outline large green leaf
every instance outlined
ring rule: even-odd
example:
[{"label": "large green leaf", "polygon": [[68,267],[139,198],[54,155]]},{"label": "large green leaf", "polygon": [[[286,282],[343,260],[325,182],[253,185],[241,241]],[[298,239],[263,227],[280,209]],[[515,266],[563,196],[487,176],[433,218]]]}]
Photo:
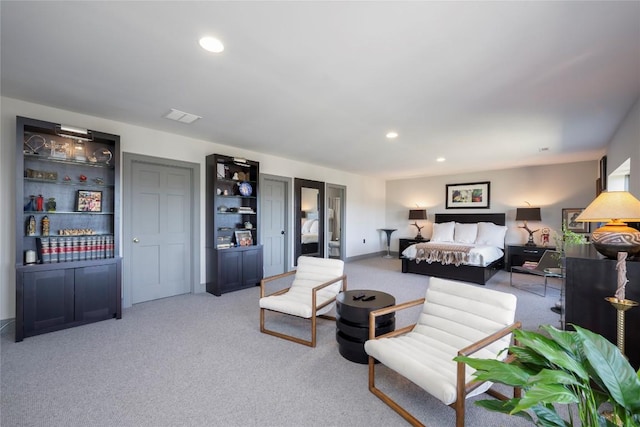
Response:
[{"label": "large green leaf", "polygon": [[543,405],[538,405],[531,408],[538,419],[537,425],[545,427],[571,427],[570,423],[562,418],[552,406],[548,407]]},{"label": "large green leaf", "polygon": [[512,364],[507,363],[493,359],[478,359],[465,356],[456,356],[453,360],[463,362],[477,370],[473,374],[479,381],[490,381],[504,384],[512,386],[521,386],[526,384],[529,374],[521,368]]},{"label": "large green leaf", "polygon": [[518,416],[527,420],[533,422],[531,415],[526,412],[520,412],[512,414],[510,413],[515,407],[519,399],[513,399],[506,401],[499,400],[495,399],[489,399],[487,400],[479,400],[475,402],[476,405],[484,408],[491,411],[496,412]]},{"label": "large green leaf", "polygon": [[564,369],[571,371],[583,379],[588,379],[588,374],[585,368],[553,340],[538,333],[527,331],[517,330],[513,333],[517,333],[520,344],[530,348],[546,358],[552,364]]},{"label": "large green leaf", "polygon": [[549,363],[547,359],[533,350],[528,348],[517,346],[511,346],[510,349],[511,352],[515,357],[518,362],[532,374],[539,371],[540,369],[545,367],[549,367]]},{"label": "large green leaf", "polygon": [[579,360],[580,358],[580,346],[578,338],[575,332],[571,331],[566,331],[560,330],[551,325],[541,325],[540,329],[544,330],[548,335],[566,351],[571,354],[574,359]]},{"label": "large green leaf", "polygon": [[524,395],[517,404],[516,411],[525,410],[533,407],[541,403],[558,403],[562,404],[579,403],[579,398],[571,390],[561,385],[549,384],[543,384],[537,383],[532,386]]},{"label": "large green leaf", "polygon": [[537,374],[529,378],[529,383],[534,384],[538,383],[551,384],[555,384],[574,385],[579,387],[583,385],[583,383],[577,380],[574,376],[567,372],[559,370],[544,369]]},{"label": "large green leaf", "polygon": [[620,405],[633,412],[640,411],[640,381],[627,360],[622,355],[617,347],[601,336],[581,327],[575,326],[577,333],[581,338],[585,355],[597,375],[613,399]]}]

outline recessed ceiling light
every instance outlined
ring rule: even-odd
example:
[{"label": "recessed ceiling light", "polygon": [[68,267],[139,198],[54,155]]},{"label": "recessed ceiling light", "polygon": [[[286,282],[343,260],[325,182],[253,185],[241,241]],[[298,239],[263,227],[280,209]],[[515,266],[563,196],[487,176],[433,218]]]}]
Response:
[{"label": "recessed ceiling light", "polygon": [[386,136],[388,139],[394,139],[398,137],[398,133],[394,131],[391,131],[387,133]]},{"label": "recessed ceiling light", "polygon": [[200,39],[199,43],[202,48],[210,52],[215,53],[220,53],[224,51],[224,46],[219,39],[212,37],[208,36]]},{"label": "recessed ceiling light", "polygon": [[443,157],[439,157],[435,160],[438,162],[444,162],[446,159]]},{"label": "recessed ceiling light", "polygon": [[541,147],[540,149],[539,147],[539,152],[543,152],[551,150],[548,148],[550,147]]}]

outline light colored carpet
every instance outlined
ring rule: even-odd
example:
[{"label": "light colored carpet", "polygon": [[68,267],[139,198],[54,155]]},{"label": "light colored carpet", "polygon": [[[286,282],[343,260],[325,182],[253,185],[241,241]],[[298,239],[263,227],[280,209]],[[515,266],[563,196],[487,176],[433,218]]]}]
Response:
[{"label": "light colored carpet", "polygon": [[[258,287],[216,297],[208,294],[186,295],[140,304],[124,311],[122,320],[111,320],[25,339],[22,343],[14,343],[13,326],[4,329],[1,342],[1,405],[0,424],[4,427],[19,426],[404,426],[405,421],[367,390],[367,366],[350,362],[339,355],[335,338],[335,323],[319,319],[317,348],[311,348],[259,333]],[[429,277],[400,273],[400,260],[377,257],[345,264],[350,289],[379,289],[393,294],[398,302],[424,297]],[[455,426],[455,412],[385,367],[379,367],[378,386],[387,391],[403,405],[429,426]],[[486,287],[516,294],[519,298],[518,317],[528,329],[536,329],[539,324],[550,323],[558,326],[559,316],[548,310],[558,300],[559,292],[551,288],[545,298],[510,287],[508,273],[500,272]],[[529,426],[519,418],[490,413],[467,402],[467,426]],[[308,334],[308,322],[294,319],[283,324],[283,328]],[[398,327],[413,321],[417,314],[405,313],[398,317]],[[267,321],[279,320],[270,315]]]}]

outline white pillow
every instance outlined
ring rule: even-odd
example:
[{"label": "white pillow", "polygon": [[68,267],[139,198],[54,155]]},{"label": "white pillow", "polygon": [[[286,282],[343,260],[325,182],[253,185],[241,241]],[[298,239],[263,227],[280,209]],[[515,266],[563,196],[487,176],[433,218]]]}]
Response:
[{"label": "white pillow", "polygon": [[302,226],[301,230],[301,234],[309,234],[310,232],[310,230],[313,225],[317,220],[313,219],[309,219],[311,220],[306,220]]},{"label": "white pillow", "polygon": [[430,241],[433,242],[454,242],[454,232],[455,222],[448,222],[446,223],[434,223],[432,235]]},{"label": "white pillow", "polygon": [[318,234],[318,230],[319,226],[318,220],[313,220],[313,223],[310,228],[309,233],[310,234]]},{"label": "white pillow", "polygon": [[478,227],[477,223],[455,223],[454,240],[457,243],[475,243],[477,237],[478,231]]},{"label": "white pillow", "polygon": [[487,222],[478,222],[478,232],[477,237],[475,243],[481,245],[496,246],[500,248],[500,249],[504,249],[504,241],[507,229],[507,226],[500,226],[493,223]]}]

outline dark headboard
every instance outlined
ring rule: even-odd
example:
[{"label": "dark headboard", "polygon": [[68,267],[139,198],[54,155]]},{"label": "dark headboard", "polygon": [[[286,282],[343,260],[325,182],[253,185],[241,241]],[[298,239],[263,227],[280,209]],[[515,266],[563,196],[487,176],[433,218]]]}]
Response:
[{"label": "dark headboard", "polygon": [[462,223],[492,222],[497,225],[505,225],[506,221],[506,215],[503,213],[471,213],[467,214],[455,213],[435,213],[435,222],[438,223],[448,222],[452,221]]}]

